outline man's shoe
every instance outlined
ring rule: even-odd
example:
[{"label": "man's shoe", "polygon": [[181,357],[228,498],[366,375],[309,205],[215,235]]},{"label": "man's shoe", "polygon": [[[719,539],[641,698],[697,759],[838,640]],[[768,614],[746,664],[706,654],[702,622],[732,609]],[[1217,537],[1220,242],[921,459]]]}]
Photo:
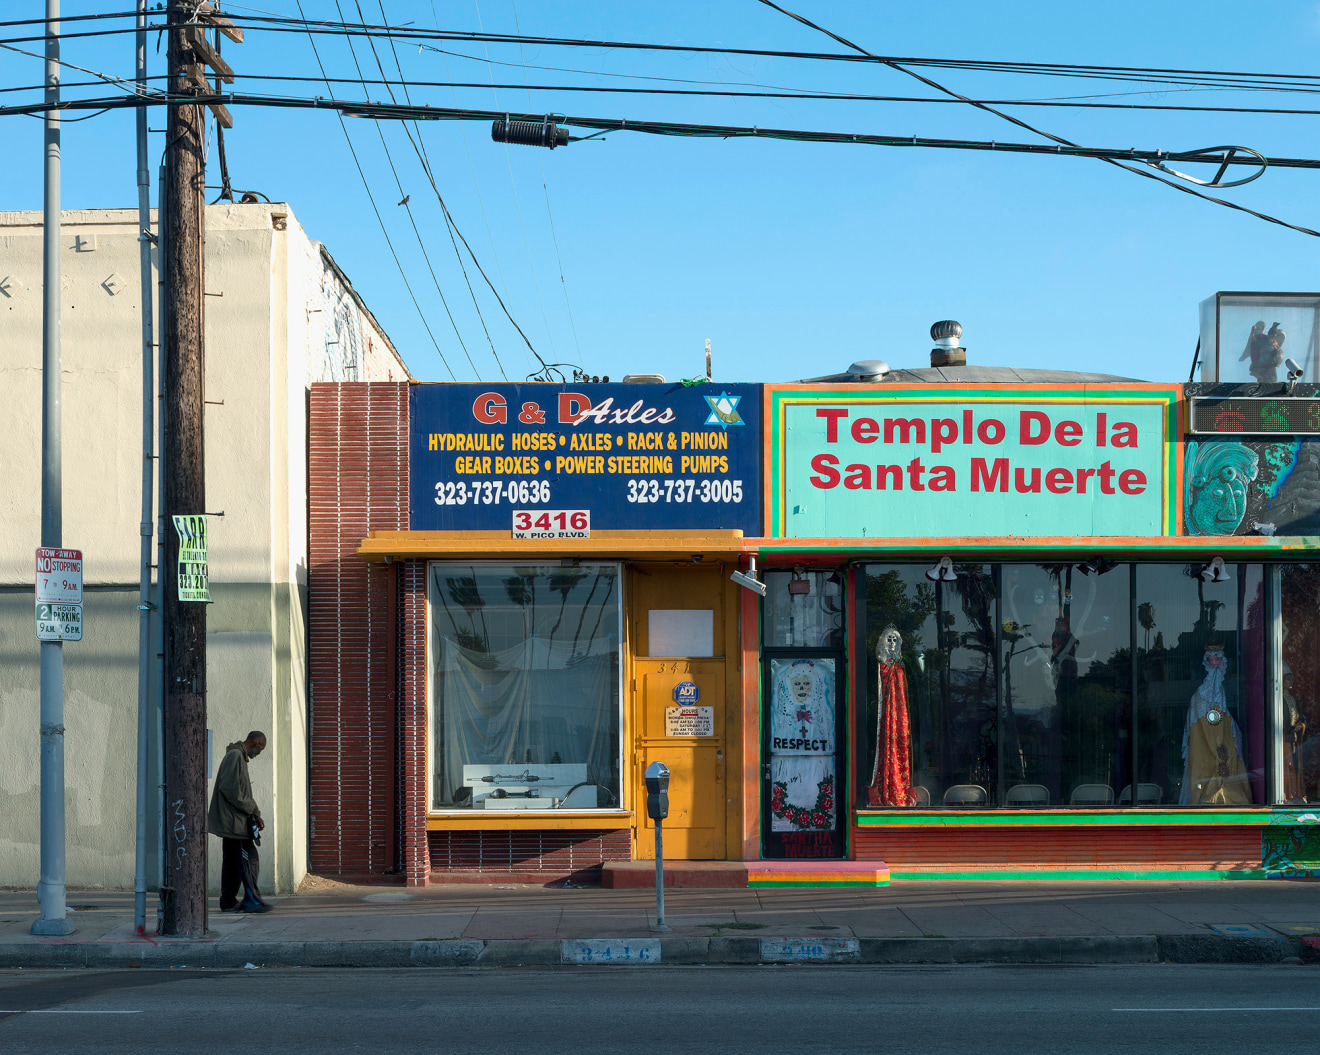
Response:
[{"label": "man's shoe", "polygon": [[232,912],[240,910],[240,905],[237,901],[232,904],[227,906],[220,906],[220,912]]},{"label": "man's shoe", "polygon": [[246,900],[237,907],[239,911],[247,913],[263,913],[271,911],[273,906],[263,901],[256,901]]}]

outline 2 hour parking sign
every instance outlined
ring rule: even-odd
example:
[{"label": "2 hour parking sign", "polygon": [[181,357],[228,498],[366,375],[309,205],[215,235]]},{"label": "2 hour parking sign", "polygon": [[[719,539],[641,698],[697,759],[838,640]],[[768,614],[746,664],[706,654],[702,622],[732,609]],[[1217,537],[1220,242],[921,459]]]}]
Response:
[{"label": "2 hour parking sign", "polygon": [[36,550],[35,589],[35,630],[37,639],[43,641],[82,640],[83,576],[83,551],[43,547]]}]

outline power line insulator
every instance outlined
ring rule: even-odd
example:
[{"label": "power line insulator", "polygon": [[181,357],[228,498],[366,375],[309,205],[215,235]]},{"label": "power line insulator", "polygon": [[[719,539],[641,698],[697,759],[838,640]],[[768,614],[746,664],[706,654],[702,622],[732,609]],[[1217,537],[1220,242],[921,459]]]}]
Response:
[{"label": "power line insulator", "polygon": [[570,139],[568,131],[559,127],[547,116],[546,120],[539,123],[532,121],[515,121],[507,117],[493,121],[491,133],[493,141],[521,145],[545,147],[553,150],[556,146],[568,145]]}]

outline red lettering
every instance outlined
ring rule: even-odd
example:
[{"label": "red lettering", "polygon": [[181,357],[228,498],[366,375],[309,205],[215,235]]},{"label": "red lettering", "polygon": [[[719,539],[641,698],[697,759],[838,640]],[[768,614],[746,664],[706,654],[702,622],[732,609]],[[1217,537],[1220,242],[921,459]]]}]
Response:
[{"label": "red lettering", "polygon": [[813,476],[809,478],[813,486],[822,489],[830,489],[836,487],[840,480],[840,475],[837,470],[838,460],[835,456],[828,454],[818,454],[811,460],[811,468],[821,476]]},{"label": "red lettering", "polygon": [[977,436],[984,444],[995,445],[1003,441],[1006,434],[1006,428],[1000,420],[991,418],[983,421],[977,426]]},{"label": "red lettering", "polygon": [[1077,489],[1077,493],[1086,493],[1086,480],[1097,473],[1094,469],[1079,468],[1076,473]]},{"label": "red lettering", "polygon": [[1070,491],[1072,483],[1072,474],[1068,469],[1056,468],[1045,472],[1045,486],[1051,493],[1064,494]]},{"label": "red lettering", "polygon": [[854,441],[862,444],[875,442],[879,434],[879,425],[874,419],[860,418],[853,422],[851,428],[851,434]]},{"label": "red lettering", "polygon": [[1015,473],[1015,490],[1020,493],[1040,493],[1041,487],[1041,468],[1031,468],[1030,484],[1028,486],[1023,468],[1016,468]]},{"label": "red lettering", "polygon": [[838,419],[848,415],[848,410],[844,408],[819,408],[816,412],[817,418],[825,418],[827,422],[826,429],[826,443],[838,443]]},{"label": "red lettering", "polygon": [[870,467],[865,464],[851,464],[846,467],[847,476],[844,481],[845,489],[870,489],[871,485]]},{"label": "red lettering", "polygon": [[925,444],[925,422],[921,419],[885,419],[884,426],[884,442],[889,445],[895,442],[894,437],[896,429],[900,437],[899,443],[907,443],[912,442],[912,437],[915,433],[915,443]]},{"label": "red lettering", "polygon": [[955,491],[955,470],[950,466],[935,466],[931,468],[928,483],[929,489],[933,491]]},{"label": "red lettering", "polygon": [[486,392],[477,396],[473,404],[472,411],[475,419],[483,424],[507,423],[507,405],[503,396],[496,392]]},{"label": "red lettering", "polygon": [[942,447],[956,442],[958,435],[958,425],[955,419],[931,419],[931,441],[932,453],[938,453]]},{"label": "red lettering", "polygon": [[1137,428],[1133,422],[1119,422],[1114,425],[1112,445],[1116,447],[1129,447],[1134,448],[1138,446]]},{"label": "red lettering", "polygon": [[981,458],[972,458],[971,463],[971,490],[975,492],[983,490],[1007,492],[1009,480],[1009,460],[1005,458],[995,459],[993,471],[989,470],[986,460]]},{"label": "red lettering", "polygon": [[1042,412],[1034,411],[1022,411],[1020,415],[1020,444],[1025,445],[1039,445],[1045,443],[1049,438],[1051,431],[1051,421],[1048,415]]},{"label": "red lettering", "polygon": [[962,410],[963,427],[962,425],[962,442],[965,444],[971,444],[973,440],[973,413],[971,408]]},{"label": "red lettering", "polygon": [[1096,428],[1097,446],[1105,446],[1107,442],[1107,438],[1106,434],[1107,428],[1107,413],[1098,411]]},{"label": "red lettering", "polygon": [[908,465],[909,484],[912,490],[917,491],[923,491],[927,488],[921,482],[921,474],[926,470],[918,457],[913,459]]},{"label": "red lettering", "polygon": [[1143,493],[1146,488],[1146,478],[1143,471],[1136,469],[1123,470],[1119,475],[1119,488],[1124,494],[1135,495]]},{"label": "red lettering", "polygon": [[1113,479],[1115,472],[1111,465],[1110,461],[1106,460],[1102,464],[1099,470],[1098,474],[1100,478],[1101,490],[1103,494],[1114,494],[1113,483]]},{"label": "red lettering", "polygon": [[876,465],[876,489],[886,490],[888,484],[892,484],[892,490],[902,490],[903,472],[902,465]]},{"label": "red lettering", "polygon": [[1055,428],[1055,439],[1061,446],[1076,446],[1080,441],[1083,431],[1080,423],[1073,421],[1063,421]]},{"label": "red lettering", "polygon": [[593,407],[590,398],[582,394],[567,392],[559,393],[558,410],[560,423],[576,424]]}]

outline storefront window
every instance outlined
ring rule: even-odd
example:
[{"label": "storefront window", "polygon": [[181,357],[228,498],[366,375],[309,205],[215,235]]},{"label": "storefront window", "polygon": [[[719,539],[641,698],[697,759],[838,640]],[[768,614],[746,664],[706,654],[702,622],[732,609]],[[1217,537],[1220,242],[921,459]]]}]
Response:
[{"label": "storefront window", "polygon": [[[861,747],[857,802],[862,807],[920,806],[1038,808],[1253,805],[1267,802],[1267,750],[1274,725],[1284,726],[1285,791],[1299,801],[1314,801],[1320,776],[1320,740],[1311,748],[1320,643],[1320,569],[1284,569],[1284,679],[1284,720],[1266,721],[1266,580],[1260,564],[1229,565],[1216,572],[1198,564],[1120,564],[1107,559],[1064,564],[955,564],[951,573],[923,565],[865,565],[860,636],[866,664],[864,702],[857,720]],[[1138,688],[1134,719],[1133,674]]]},{"label": "storefront window", "polygon": [[843,640],[842,574],[839,570],[813,571],[799,569],[792,571],[769,571],[764,576],[767,588],[763,609],[763,644],[768,648],[841,648]]},{"label": "storefront window", "polygon": [[1285,802],[1297,804],[1320,802],[1320,565],[1284,566],[1281,573],[1282,645],[1281,689],[1282,703],[1277,723],[1281,729],[1282,795]]},{"label": "storefront window", "polygon": [[618,565],[527,566],[435,563],[430,566],[428,592],[431,626],[431,805],[433,809],[542,810],[617,807],[620,801],[620,573]]},{"label": "storefront window", "polygon": [[1173,805],[1247,805],[1265,803],[1265,611],[1264,582],[1261,565],[1227,565],[1219,582],[1202,575],[1202,564],[1136,566],[1139,674],[1138,729],[1139,779],[1145,792],[1158,788],[1161,803]]},{"label": "storefront window", "polygon": [[998,801],[998,727],[996,709],[998,674],[995,627],[996,593],[988,565],[956,565],[956,581],[930,580],[920,566],[868,566],[865,581],[867,691],[864,721],[865,765],[858,767],[864,781],[859,803],[872,806],[993,805]]},{"label": "storefront window", "polygon": [[1000,648],[1004,659],[1003,708],[1005,806],[1106,806],[1130,794],[1130,652],[1128,567],[1106,562],[1084,564],[1004,565],[1001,570],[1003,598]]}]

